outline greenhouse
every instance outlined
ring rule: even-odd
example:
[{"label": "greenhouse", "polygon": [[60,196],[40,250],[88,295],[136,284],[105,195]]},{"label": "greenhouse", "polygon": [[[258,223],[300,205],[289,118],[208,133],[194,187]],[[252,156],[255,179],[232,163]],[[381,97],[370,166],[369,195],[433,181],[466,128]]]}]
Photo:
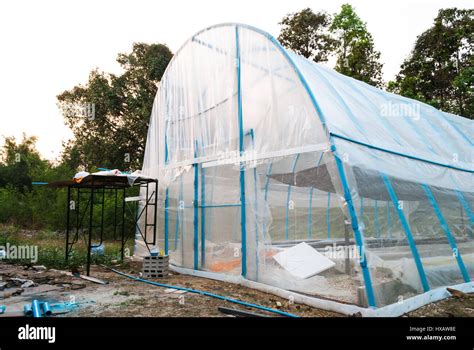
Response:
[{"label": "greenhouse", "polygon": [[[158,235],[159,247],[169,256],[176,271],[233,282],[268,291],[319,307],[350,313],[367,309],[367,314],[394,315],[446,297],[446,286],[472,292],[474,271],[474,175],[473,158],[474,122],[468,119],[440,111],[428,105],[384,91],[344,75],[286,50],[270,35],[256,28],[239,24],[223,24],[208,28],[194,35],[176,52],[161,81],[151,116],[142,175],[158,178],[158,231],[154,233],[141,221],[145,237]],[[137,233],[135,252],[137,256],[148,254],[147,240]],[[154,220],[151,211],[147,220]]]}]

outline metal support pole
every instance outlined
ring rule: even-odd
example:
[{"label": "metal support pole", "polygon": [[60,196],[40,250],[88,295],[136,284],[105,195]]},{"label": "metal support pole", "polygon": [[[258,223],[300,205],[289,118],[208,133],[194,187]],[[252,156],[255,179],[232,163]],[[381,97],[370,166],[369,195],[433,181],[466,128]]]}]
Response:
[{"label": "metal support pole", "polygon": [[68,263],[69,251],[69,244],[70,224],[70,212],[71,192],[71,188],[72,187],[68,186],[67,195],[67,209],[66,228],[66,241],[65,260],[66,264]]},{"label": "metal support pole", "polygon": [[[153,229],[153,245],[156,245],[157,243],[157,219],[158,211],[157,213],[158,201],[158,182],[156,179],[154,182],[155,187],[154,192],[154,210]],[[147,183],[147,187],[149,184],[150,183]]]},{"label": "metal support pole", "polygon": [[117,218],[118,200],[118,191],[119,190],[115,189],[115,193],[114,210],[114,240],[117,240]]},{"label": "metal support pole", "polygon": [[123,188],[122,195],[122,223],[121,232],[121,260],[124,261],[124,256],[125,240],[124,235],[125,237],[125,216],[126,196],[126,190],[127,189]]},{"label": "metal support pole", "polygon": [[91,275],[90,274],[91,255],[91,251],[93,227],[93,219],[94,197],[94,177],[92,177],[91,185],[90,192],[91,190],[90,197],[90,204],[89,225],[89,232],[87,252],[87,276]]}]

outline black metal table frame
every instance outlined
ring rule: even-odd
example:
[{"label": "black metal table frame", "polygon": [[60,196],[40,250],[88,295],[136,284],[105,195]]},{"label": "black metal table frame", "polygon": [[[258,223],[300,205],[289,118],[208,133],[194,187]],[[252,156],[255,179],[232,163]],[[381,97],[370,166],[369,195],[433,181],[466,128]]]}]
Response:
[{"label": "black metal table frame", "polygon": [[[67,264],[74,245],[79,239],[79,235],[83,236],[87,250],[86,272],[88,277],[90,275],[91,255],[92,249],[101,246],[104,240],[104,217],[105,201],[106,191],[115,195],[113,230],[114,228],[114,240],[117,241],[117,231],[120,226],[120,234],[121,248],[120,252],[121,260],[124,261],[125,240],[126,196],[127,188],[131,188],[137,186],[141,188],[146,188],[146,200],[140,211],[140,213],[136,212],[134,221],[136,230],[140,233],[147,248],[150,252],[149,246],[156,246],[156,240],[157,204],[158,181],[154,179],[138,180],[131,186],[126,187],[103,184],[99,186],[95,183],[95,178],[93,177],[87,184],[75,183],[67,185],[67,204],[66,233],[65,262]],[[101,210],[100,225],[93,225],[94,220],[94,205],[99,204],[94,202],[96,195],[101,196]],[[94,228],[99,228],[100,232],[100,242],[97,244],[92,244]],[[148,223],[148,209],[150,206],[154,207],[153,223]],[[81,198],[85,193],[88,197],[85,208],[81,214]],[[140,229],[139,220],[145,212],[145,233]],[[147,228],[152,227],[153,230],[152,241],[147,241]],[[88,212],[88,230],[87,235],[84,231],[83,222]],[[76,214],[76,224],[71,228],[71,213],[73,210]],[[149,185],[151,183],[156,184],[150,195]],[[119,197],[119,191],[122,192],[121,200],[122,205],[118,207]],[[76,196],[77,200],[73,202],[73,193],[76,189]],[[117,224],[117,218],[121,215],[121,221]],[[70,235],[73,234],[72,241]]]}]

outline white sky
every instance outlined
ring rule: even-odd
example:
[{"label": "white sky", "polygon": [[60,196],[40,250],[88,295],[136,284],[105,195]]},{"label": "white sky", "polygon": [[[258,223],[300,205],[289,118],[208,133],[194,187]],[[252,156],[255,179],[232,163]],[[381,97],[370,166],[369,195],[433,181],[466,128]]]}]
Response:
[{"label": "white sky", "polygon": [[54,159],[61,151],[61,141],[69,139],[72,135],[65,125],[56,105],[56,96],[63,91],[87,80],[89,72],[95,68],[108,72],[119,72],[119,66],[115,59],[118,53],[131,51],[133,42],[166,43],[174,53],[185,40],[204,27],[223,22],[237,22],[249,24],[265,30],[277,38],[279,32],[279,22],[285,14],[309,7],[315,11],[324,10],[330,13],[336,13],[342,3],[351,3],[374,37],[376,47],[382,54],[384,80],[390,80],[396,75],[403,60],[409,53],[417,36],[430,27],[439,9],[450,7],[467,8],[472,7],[472,2],[467,0],[342,0],[235,0],[179,0],[163,1],[141,0],[89,0],[75,1],[53,0],[0,0],[0,135],[21,137],[22,132],[38,136],[38,148],[45,158]]}]

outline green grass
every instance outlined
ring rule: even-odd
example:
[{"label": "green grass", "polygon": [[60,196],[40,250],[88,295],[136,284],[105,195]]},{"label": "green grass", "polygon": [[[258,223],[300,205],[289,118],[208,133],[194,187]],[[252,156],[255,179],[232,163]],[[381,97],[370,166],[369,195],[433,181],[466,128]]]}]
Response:
[{"label": "green grass", "polygon": [[[21,246],[28,245],[38,247],[38,261],[33,263],[29,260],[17,259],[3,259],[3,261],[14,264],[24,264],[43,265],[50,268],[55,268],[62,269],[75,267],[78,268],[85,265],[87,257],[87,249],[81,237],[74,247],[67,264],[65,261],[65,235],[50,230],[26,231],[14,226],[10,225],[8,226],[0,226],[0,246],[5,247],[9,242],[9,245]],[[105,249],[104,255],[92,256],[92,262],[96,264],[110,264],[115,260],[120,261],[120,242],[109,241],[104,241]],[[133,247],[133,242],[129,241],[126,246],[132,252]]]}]

